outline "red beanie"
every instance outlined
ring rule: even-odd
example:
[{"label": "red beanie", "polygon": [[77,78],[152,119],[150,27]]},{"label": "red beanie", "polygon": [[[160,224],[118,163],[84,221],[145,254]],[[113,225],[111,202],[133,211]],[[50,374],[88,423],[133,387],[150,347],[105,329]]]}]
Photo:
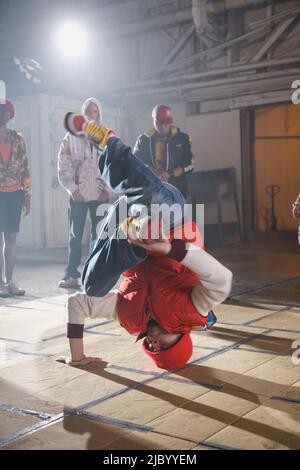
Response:
[{"label": "red beanie", "polygon": [[9,112],[10,114],[10,119],[12,119],[13,118],[15,114],[15,110],[14,105],[8,100],[6,100],[3,102],[0,101],[0,105],[4,106]]},{"label": "red beanie", "polygon": [[182,335],[179,341],[169,348],[158,352],[154,352],[150,351],[147,347],[147,340],[145,337],[142,343],[142,347],[144,352],[151,358],[157,367],[164,369],[176,369],[184,366],[190,358],[193,352],[193,348],[191,338],[189,333]]}]

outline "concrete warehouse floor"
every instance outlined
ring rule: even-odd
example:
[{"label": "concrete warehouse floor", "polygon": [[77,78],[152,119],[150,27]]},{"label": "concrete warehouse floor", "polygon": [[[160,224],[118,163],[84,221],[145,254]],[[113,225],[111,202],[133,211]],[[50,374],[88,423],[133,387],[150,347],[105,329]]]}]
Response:
[{"label": "concrete warehouse floor", "polygon": [[0,368],[1,380],[0,403],[0,444],[3,449],[211,449],[300,449],[300,364],[292,362],[293,342],[300,339],[300,251],[293,232],[259,236],[250,244],[231,243],[225,246],[213,247],[209,250],[234,272],[234,286],[231,298],[216,309],[219,322],[213,330],[207,333],[195,330],[193,334],[194,354],[188,366],[174,373],[157,369],[140,351],[140,345],[114,322],[87,321],[85,339],[87,353],[102,356],[103,364],[79,368],[70,367],[54,361],[57,357],[67,353],[67,342],[64,335],[64,307],[68,292],[56,287],[64,268],[67,250],[55,249],[32,252],[19,251],[16,278],[27,291],[25,298],[0,299]]}]

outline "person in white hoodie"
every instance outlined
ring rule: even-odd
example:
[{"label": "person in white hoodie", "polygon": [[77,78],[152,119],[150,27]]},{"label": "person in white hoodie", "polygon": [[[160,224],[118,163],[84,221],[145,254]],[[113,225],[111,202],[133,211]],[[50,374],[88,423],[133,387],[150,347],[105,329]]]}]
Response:
[{"label": "person in white hoodie", "polygon": [[[98,219],[96,214],[99,204],[109,199],[109,193],[105,184],[101,177],[98,166],[99,156],[99,150],[87,141],[67,133],[62,142],[58,156],[58,178],[61,185],[67,192],[70,197],[68,210],[69,224],[69,238],[68,261],[64,274],[63,279],[59,281],[58,286],[64,288],[77,288],[81,286],[79,281],[81,274],[78,269],[81,261],[82,251],[82,240],[87,213],[89,211],[91,222],[90,248],[96,240],[96,230]],[[101,123],[101,107],[99,102],[94,98],[87,98],[82,105],[82,113],[88,120]]]}]

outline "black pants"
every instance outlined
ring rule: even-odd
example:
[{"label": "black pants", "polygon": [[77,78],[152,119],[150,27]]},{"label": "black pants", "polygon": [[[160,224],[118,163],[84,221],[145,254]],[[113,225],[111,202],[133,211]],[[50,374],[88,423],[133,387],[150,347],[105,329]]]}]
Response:
[{"label": "black pants", "polygon": [[70,198],[68,211],[69,223],[69,241],[68,260],[68,264],[65,270],[65,278],[71,277],[74,278],[79,278],[81,275],[78,269],[81,261],[82,251],[82,240],[84,229],[87,213],[89,210],[91,221],[90,248],[90,252],[97,237],[97,226],[99,219],[96,214],[99,203],[98,201],[82,202],[78,202]]},{"label": "black pants", "polygon": [[19,190],[14,192],[0,192],[0,232],[13,233],[18,233],[22,211],[23,204],[24,200],[24,190]]}]

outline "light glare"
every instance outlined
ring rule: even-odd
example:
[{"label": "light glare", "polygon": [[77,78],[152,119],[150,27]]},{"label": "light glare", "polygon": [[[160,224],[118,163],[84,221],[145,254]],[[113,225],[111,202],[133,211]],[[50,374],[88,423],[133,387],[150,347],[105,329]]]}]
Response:
[{"label": "light glare", "polygon": [[80,57],[86,51],[87,45],[87,36],[86,32],[81,25],[73,22],[63,24],[59,29],[57,35],[57,45],[61,51],[64,55],[73,58]]}]

